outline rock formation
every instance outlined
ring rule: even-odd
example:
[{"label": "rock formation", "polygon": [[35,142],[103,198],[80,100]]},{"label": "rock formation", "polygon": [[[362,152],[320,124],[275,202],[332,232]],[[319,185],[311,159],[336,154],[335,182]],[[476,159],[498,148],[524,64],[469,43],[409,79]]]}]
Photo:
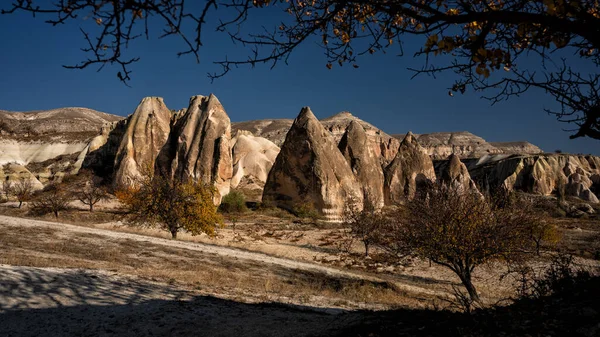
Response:
[{"label": "rock formation", "polygon": [[401,143],[395,158],[384,170],[385,178],[384,191],[387,204],[395,204],[400,203],[407,199],[412,199],[420,185],[434,182],[436,178],[434,167],[431,158],[419,144],[410,131],[405,137]]},{"label": "rock formation", "polygon": [[453,154],[436,169],[436,174],[439,182],[459,191],[467,191],[478,192],[477,186],[471,178],[467,168],[461,161],[457,155]]},{"label": "rock formation", "polygon": [[525,141],[517,141],[515,142],[489,142],[490,145],[496,148],[501,150],[504,154],[540,154],[544,152],[541,149],[535,145]]},{"label": "rock formation", "polygon": [[8,181],[12,184],[19,183],[20,180],[26,180],[30,181],[33,189],[36,190],[41,190],[44,186],[37,177],[32,174],[25,166],[15,163],[11,163],[0,166],[0,181]]},{"label": "rock formation", "polygon": [[154,166],[156,157],[166,142],[170,131],[170,125],[171,113],[164,103],[162,98],[156,97],[146,97],[141,102],[133,114],[128,118],[127,126],[117,152],[115,160],[114,169],[115,174],[113,180],[116,185],[130,185],[135,184],[138,179],[151,171]]},{"label": "rock formation", "polygon": [[351,121],[341,139],[339,144],[339,148],[357,179],[362,186],[364,198],[364,204],[366,208],[378,210],[384,207],[384,177],[379,158],[379,156],[374,153],[373,148],[369,143],[365,130],[359,122],[355,121]]},{"label": "rock formation", "polygon": [[265,138],[274,143],[276,146],[281,147],[289,130],[293,123],[293,119],[267,119],[263,120],[253,120],[249,121],[232,123],[232,132],[234,133],[240,130],[252,132],[253,136]]},{"label": "rock formation", "polygon": [[380,160],[380,164],[385,165],[389,164],[394,158],[400,143],[400,141],[384,132],[371,124],[360,119],[352,115],[350,112],[344,111],[320,121],[327,130],[331,132],[331,133],[338,144],[351,122],[355,122],[362,126],[367,137],[368,144],[373,152]]},{"label": "rock formation", "polygon": [[113,178],[115,158],[128,126],[128,119],[124,119],[120,121],[107,124],[102,127],[99,134],[90,141],[87,153],[82,164],[83,168],[92,170],[98,176],[106,178]]},{"label": "rock formation", "polygon": [[[349,112],[344,111],[319,121],[331,134],[337,144],[340,141],[347,128],[352,121],[358,122],[365,130],[369,144],[374,152],[380,159],[382,165],[386,165],[393,160],[399,146],[400,141],[384,132],[371,124],[364,121],[354,116]],[[271,119],[269,120],[259,120],[233,123],[232,129],[250,131],[256,136],[267,138],[278,146],[282,145],[288,131],[292,125],[293,121],[289,119]]]},{"label": "rock formation", "polygon": [[599,185],[594,182],[596,175],[600,174],[600,158],[592,156],[581,156],[561,154],[548,154],[542,155],[485,156],[479,159],[467,160],[467,166],[474,180],[481,186],[487,185],[491,187],[502,186],[510,190],[519,190],[529,193],[544,195],[549,195],[553,193],[559,193],[562,188],[567,195],[578,197],[591,202],[597,202],[593,191],[597,191]]},{"label": "rock formation", "polygon": [[231,129],[230,120],[219,100],[213,94],[209,96],[195,96],[191,98],[189,107],[176,122],[168,142],[160,154],[157,165],[160,172],[173,178],[185,180],[191,179],[209,184],[214,184],[220,195],[217,199],[229,193],[233,169],[233,163],[231,153]]},{"label": "rock formation", "polygon": [[362,188],[355,178],[350,167],[339,150],[335,141],[331,135],[316,118],[309,108],[305,107],[301,111],[289,131],[267,179],[263,194],[263,200],[270,200],[280,207],[292,210],[302,203],[310,203],[326,220],[339,221],[347,204],[352,201],[360,210],[363,201]]},{"label": "rock formation", "polygon": [[[479,158],[483,156],[506,154],[538,154],[543,152],[539,147],[527,142],[497,142],[491,143],[480,137],[469,132],[463,131],[461,132],[440,132],[417,135],[412,135],[417,139],[419,143],[434,160],[444,160],[452,154],[458,155],[460,159],[471,158]],[[403,139],[404,135],[401,134],[393,136],[399,139]]]},{"label": "rock formation", "polygon": [[85,108],[61,108],[51,110],[24,112],[16,112],[0,111],[0,166],[9,163],[22,165],[36,180],[35,185],[39,186],[53,180],[59,180],[65,175],[76,174],[81,166],[88,152],[90,140],[98,134],[98,130],[105,124],[122,119],[122,117],[112,115]]},{"label": "rock formation", "polygon": [[241,190],[246,197],[246,201],[261,201],[262,197],[262,192],[270,170],[280,150],[280,148],[266,138],[258,137],[253,136],[249,131],[238,130],[235,136],[232,140],[233,176],[231,182],[231,188],[235,188]]}]

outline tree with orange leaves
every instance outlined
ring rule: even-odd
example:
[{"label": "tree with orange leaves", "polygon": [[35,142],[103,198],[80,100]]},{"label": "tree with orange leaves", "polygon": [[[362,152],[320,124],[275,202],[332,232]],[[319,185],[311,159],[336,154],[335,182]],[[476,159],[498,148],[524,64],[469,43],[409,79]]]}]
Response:
[{"label": "tree with orange leaves", "polygon": [[131,186],[121,188],[114,193],[120,201],[127,207],[131,222],[138,225],[155,226],[157,225],[171,233],[173,239],[177,239],[177,233],[182,229],[194,235],[204,233],[213,236],[217,227],[223,225],[223,220],[213,202],[214,187],[191,181],[184,182],[180,181],[174,181],[158,176],[144,178],[142,183],[135,187]]}]

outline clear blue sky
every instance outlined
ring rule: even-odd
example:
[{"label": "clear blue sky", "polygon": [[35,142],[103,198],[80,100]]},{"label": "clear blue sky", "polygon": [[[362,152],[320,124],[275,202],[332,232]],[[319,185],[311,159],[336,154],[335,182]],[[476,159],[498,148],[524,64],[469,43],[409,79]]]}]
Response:
[{"label": "clear blue sky", "polygon": [[[423,77],[411,80],[407,66],[420,66],[421,62],[409,56],[397,57],[393,48],[386,56],[380,53],[360,59],[360,68],[355,69],[347,65],[329,70],[325,67],[326,60],[320,49],[310,42],[293,55],[288,66],[281,64],[272,70],[262,64],[254,68],[239,68],[212,83],[206,74],[220,69],[211,62],[238,55],[243,58],[245,49],[232,46],[227,36],[215,33],[206,35],[199,65],[192,57],[177,57],[175,53],[185,47],[178,38],[142,40],[134,43],[131,52],[143,58],[133,66],[131,89],[120,83],[115,75],[119,68],[107,66],[101,73],[94,69],[78,70],[63,69],[62,64],[73,64],[86,58],[79,48],[85,45],[78,28],[80,24],[90,27],[90,21],[80,21],[58,27],[53,27],[26,14],[0,15],[0,109],[19,111],[37,110],[71,106],[85,107],[123,116],[131,114],[144,96],[162,96],[170,109],[186,108],[190,95],[213,93],[220,99],[232,121],[272,118],[294,118],[303,106],[310,106],[317,117],[322,118],[346,110],[390,133],[426,133],[444,131],[469,131],[489,141],[508,141],[527,140],[550,152],[560,148],[563,152],[600,154],[600,140],[586,139],[568,140],[569,133],[561,130],[571,126],[558,122],[542,110],[556,106],[552,98],[539,92],[530,92],[518,98],[492,106],[476,94],[448,96],[447,89],[453,82],[452,74],[435,79]],[[411,56],[416,46],[408,42],[405,46]]]}]

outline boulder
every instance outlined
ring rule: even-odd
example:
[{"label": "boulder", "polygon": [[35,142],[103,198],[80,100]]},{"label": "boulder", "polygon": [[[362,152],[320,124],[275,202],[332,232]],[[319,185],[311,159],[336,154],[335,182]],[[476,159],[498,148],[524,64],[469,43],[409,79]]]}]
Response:
[{"label": "boulder", "polygon": [[362,186],[363,191],[365,208],[380,210],[384,205],[384,177],[379,158],[370,145],[366,132],[362,125],[356,121],[351,121],[342,137],[338,146],[340,150],[358,181]]},{"label": "boulder", "polygon": [[261,201],[262,197],[262,192],[270,170],[280,150],[280,148],[266,138],[258,137],[253,136],[251,132],[242,130],[238,130],[232,140],[233,176],[231,182],[231,188],[235,188],[241,190],[246,197],[246,201]]},{"label": "boulder", "polygon": [[159,171],[170,178],[185,180],[191,179],[216,186],[220,196],[216,196],[216,202],[220,202],[220,198],[230,192],[231,179],[233,174],[233,164],[231,152],[231,127],[229,118],[217,97],[211,94],[210,96],[195,96],[191,98],[188,109],[180,112],[174,125],[168,142],[160,153],[157,165]]},{"label": "boulder", "polygon": [[410,131],[403,140],[393,161],[384,169],[385,180],[384,189],[386,204],[397,204],[402,202],[407,199],[412,199],[420,186],[429,183],[434,182],[436,178],[433,162],[429,156],[416,140]]},{"label": "boulder", "polygon": [[140,103],[133,114],[127,119],[127,126],[116,154],[114,169],[114,182],[117,186],[124,185],[135,185],[143,175],[151,173],[157,156],[169,137],[170,127],[171,113],[164,103],[163,99],[158,97],[146,97]]},{"label": "boulder", "polygon": [[362,209],[363,197],[362,188],[356,179],[350,167],[342,154],[338,149],[337,144],[332,136],[317,119],[308,107],[304,107],[294,122],[289,131],[267,179],[263,194],[263,200],[273,201],[277,206],[291,210],[302,204],[308,203],[328,221],[340,221],[348,203],[353,203],[358,209]]}]

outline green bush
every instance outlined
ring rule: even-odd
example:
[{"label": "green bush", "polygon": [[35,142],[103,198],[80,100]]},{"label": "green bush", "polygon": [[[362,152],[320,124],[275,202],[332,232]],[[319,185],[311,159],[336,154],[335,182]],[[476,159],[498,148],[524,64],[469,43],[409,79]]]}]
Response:
[{"label": "green bush", "polygon": [[237,213],[244,212],[247,210],[245,198],[244,194],[239,191],[233,190],[226,195],[222,198],[221,204],[219,208],[222,212],[229,213]]},{"label": "green bush", "polygon": [[317,211],[312,203],[307,201],[303,201],[305,202],[300,202],[295,205],[294,206],[292,212],[295,215],[300,218],[308,218],[312,220],[313,222],[319,219],[320,219],[320,215],[318,211]]}]

